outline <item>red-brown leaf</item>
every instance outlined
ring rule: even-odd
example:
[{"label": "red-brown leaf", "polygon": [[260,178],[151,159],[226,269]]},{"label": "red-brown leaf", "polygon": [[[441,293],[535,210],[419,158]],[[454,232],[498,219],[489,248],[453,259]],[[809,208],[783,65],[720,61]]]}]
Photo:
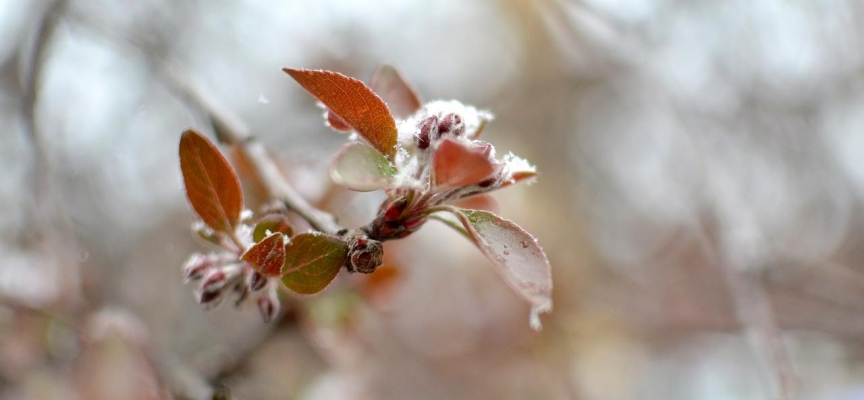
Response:
[{"label": "red-brown leaf", "polygon": [[349,132],[353,129],[343,120],[339,116],[332,112],[333,111],[327,110],[327,123],[330,127],[338,132]]},{"label": "red-brown leaf", "polygon": [[382,65],[374,71],[370,80],[370,88],[384,100],[390,108],[394,115],[399,118],[405,118],[413,114],[421,108],[421,101],[417,93],[404,79],[394,67],[387,65]]},{"label": "red-brown leaf", "polygon": [[214,144],[201,134],[193,129],[189,129],[182,134],[179,149],[179,154],[182,172],[188,200],[203,222],[215,231],[228,233],[233,231],[239,222],[243,204],[243,195],[238,177],[231,166]]},{"label": "red-brown leaf", "polygon": [[493,174],[496,169],[494,162],[480,147],[472,147],[452,139],[448,138],[440,143],[434,154],[434,182],[436,187],[443,188],[452,188],[466,186],[478,183]]},{"label": "red-brown leaf", "polygon": [[244,261],[248,262],[255,270],[268,277],[276,277],[281,275],[281,271],[283,267],[286,255],[283,238],[283,234],[277,232],[268,236],[248,249],[241,258]]},{"label": "red-brown leaf", "polygon": [[397,132],[395,121],[384,101],[362,82],[332,71],[283,68],[287,73],[305,89],[320,101],[333,113],[353,129],[376,149],[392,161],[396,154]]}]

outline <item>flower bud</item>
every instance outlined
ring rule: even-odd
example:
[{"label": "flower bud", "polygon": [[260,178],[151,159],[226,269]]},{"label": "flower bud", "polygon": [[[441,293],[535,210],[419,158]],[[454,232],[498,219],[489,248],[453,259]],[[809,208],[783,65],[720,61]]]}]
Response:
[{"label": "flower bud", "polygon": [[400,217],[407,206],[408,202],[405,197],[401,197],[388,205],[384,213],[384,217],[385,221],[396,221]]},{"label": "flower bud", "polygon": [[351,272],[372,273],[383,262],[383,246],[380,241],[374,240],[367,237],[356,237],[349,242],[348,260],[346,267]]},{"label": "flower bud", "polygon": [[220,268],[210,270],[204,277],[199,290],[203,293],[207,293],[218,292],[224,287],[227,281],[227,276],[224,270]]},{"label": "flower bud", "polygon": [[451,134],[454,136],[459,136],[464,134],[466,128],[464,123],[462,119],[458,114],[450,113],[443,117],[441,121],[438,126],[438,131],[439,137],[447,134]]},{"label": "flower bud", "polygon": [[220,262],[217,256],[213,254],[206,254],[194,253],[183,266],[184,278],[186,282],[196,281],[202,278],[208,270],[215,266]]},{"label": "flower bud", "polygon": [[223,291],[218,290],[210,292],[206,291],[198,291],[197,294],[197,299],[196,299],[199,304],[204,305],[207,309],[211,309],[217,306],[221,301],[223,297]]},{"label": "flower bud", "polygon": [[417,143],[417,147],[422,150],[427,149],[430,145],[432,140],[439,138],[438,129],[439,124],[437,116],[432,115],[422,120],[419,124],[419,132],[415,137]]},{"label": "flower bud", "polygon": [[257,301],[257,306],[264,322],[267,323],[271,322],[278,313],[280,305],[279,301],[274,292],[264,296],[259,297]]},{"label": "flower bud", "polygon": [[251,291],[257,291],[265,287],[267,283],[267,278],[263,275],[255,271],[253,271],[247,275],[247,285]]}]

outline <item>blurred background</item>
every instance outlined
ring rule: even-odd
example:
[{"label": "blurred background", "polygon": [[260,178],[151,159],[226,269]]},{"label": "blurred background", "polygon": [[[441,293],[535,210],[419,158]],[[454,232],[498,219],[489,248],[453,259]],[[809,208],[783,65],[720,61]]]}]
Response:
[{"label": "blurred background", "polygon": [[[864,61],[864,4],[853,0],[779,1],[572,0],[304,1],[226,0],[0,0],[0,399],[804,399],[837,400],[864,399]],[[508,288],[472,244],[434,221],[406,240],[388,244],[387,262],[396,272],[374,282],[343,274],[322,295],[301,299],[284,296],[280,322],[264,324],[254,307],[203,312],[182,280],[181,265],[193,252],[207,250],[189,234],[193,216],[184,196],[177,153],[180,132],[190,125],[212,135],[209,119],[160,74],[165,63],[181,65],[208,100],[237,115],[277,156],[293,184],[311,201],[337,214],[346,226],[361,226],[375,211],[375,198],[330,190],[325,166],[346,138],[327,129],[312,98],[280,71],[283,66],[332,69],[364,80],[381,62],[396,66],[426,99],[460,99],[497,115],[484,134],[503,154],[510,150],[538,165],[539,182],[495,192],[501,213],[537,236],[553,266],[555,308],[538,334],[528,327],[528,306]]]}]

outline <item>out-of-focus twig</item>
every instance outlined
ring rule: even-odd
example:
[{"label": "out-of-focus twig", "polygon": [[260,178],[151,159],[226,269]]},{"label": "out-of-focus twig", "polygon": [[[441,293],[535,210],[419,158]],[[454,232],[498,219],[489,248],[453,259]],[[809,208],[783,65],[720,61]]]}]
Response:
[{"label": "out-of-focus twig", "polygon": [[301,216],[315,229],[334,236],[346,231],[335,222],[334,216],[312,206],[288,183],[266,148],[250,134],[248,129],[235,114],[214,102],[197,87],[188,72],[177,63],[165,62],[157,65],[160,77],[165,80],[169,87],[176,92],[190,104],[204,112],[211,122],[217,138],[223,144],[235,146],[251,164],[257,177],[267,191],[269,197],[284,203],[287,208]]},{"label": "out-of-focus twig", "polygon": [[47,203],[53,201],[54,197],[50,194],[51,160],[47,153],[45,141],[39,130],[38,123],[36,119],[36,109],[39,93],[39,81],[46,58],[58,21],[66,6],[66,0],[53,0],[48,5],[38,22],[31,49],[22,69],[22,111],[25,135],[29,138],[33,148],[33,183],[34,209],[33,216],[37,234],[47,234],[50,230],[47,212],[50,207]]},{"label": "out-of-focus twig", "polygon": [[779,400],[793,400],[797,398],[800,385],[799,378],[793,367],[788,351],[781,334],[771,301],[759,277],[748,273],[734,265],[728,265],[716,251],[704,228],[701,224],[697,224],[696,235],[711,262],[718,263],[723,271],[738,320],[758,351],[762,351],[768,357],[776,379],[779,390]]}]

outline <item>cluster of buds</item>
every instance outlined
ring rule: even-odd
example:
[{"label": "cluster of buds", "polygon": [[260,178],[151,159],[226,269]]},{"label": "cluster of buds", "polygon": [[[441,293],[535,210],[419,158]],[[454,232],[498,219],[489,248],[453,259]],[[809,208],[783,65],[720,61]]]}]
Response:
[{"label": "cluster of buds", "polygon": [[383,189],[388,196],[379,209],[377,217],[362,230],[371,238],[382,241],[402,238],[419,229],[433,212],[440,211],[439,207],[469,197],[482,195],[520,181],[529,180],[536,176],[535,168],[526,161],[511,154],[500,159],[496,158],[494,145],[478,139],[488,121],[492,119],[491,114],[454,101],[434,101],[427,104],[399,124],[399,147],[394,164],[398,171]]},{"label": "cluster of buds", "polygon": [[265,323],[271,321],[279,311],[280,305],[277,291],[278,285],[276,278],[269,278],[255,270],[252,265],[241,259],[242,253],[237,243],[227,240],[211,240],[215,239],[226,239],[224,235],[214,232],[199,222],[193,228],[199,236],[222,247],[221,252],[193,253],[183,266],[184,283],[198,283],[194,292],[197,302],[209,310],[218,306],[227,298],[233,296],[234,306],[239,308],[252,297]]}]

